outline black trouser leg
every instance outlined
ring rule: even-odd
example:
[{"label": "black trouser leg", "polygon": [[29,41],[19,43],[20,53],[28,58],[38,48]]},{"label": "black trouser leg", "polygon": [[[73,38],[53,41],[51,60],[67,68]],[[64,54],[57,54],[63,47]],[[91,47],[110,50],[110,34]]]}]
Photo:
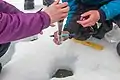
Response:
[{"label": "black trouser leg", "polygon": [[51,5],[54,1],[55,0],[43,0],[43,5],[47,6]]},{"label": "black trouser leg", "polygon": [[[119,29],[120,27],[120,15],[117,16],[113,19],[114,23],[118,25]],[[117,45],[116,49],[119,56],[120,56],[120,41]],[[119,33],[118,35],[120,35]]]},{"label": "black trouser leg", "polygon": [[2,64],[0,62],[0,74],[2,69]]},{"label": "black trouser leg", "polygon": [[25,10],[34,9],[34,0],[25,0],[24,7]]},{"label": "black trouser leg", "polygon": [[[10,43],[5,43],[7,44],[0,44],[0,58],[6,53],[10,45]],[[2,63],[0,61],[0,73],[2,69]]]}]

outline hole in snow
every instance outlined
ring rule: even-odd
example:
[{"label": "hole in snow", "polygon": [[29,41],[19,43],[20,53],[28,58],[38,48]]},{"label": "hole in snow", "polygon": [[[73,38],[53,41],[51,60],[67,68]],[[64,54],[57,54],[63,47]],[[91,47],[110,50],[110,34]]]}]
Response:
[{"label": "hole in snow", "polygon": [[77,58],[75,55],[66,55],[62,56],[56,57],[56,59],[54,59],[51,72],[50,74],[51,78],[63,78],[71,76],[75,75],[74,74],[74,64]]},{"label": "hole in snow", "polygon": [[73,75],[73,71],[72,70],[62,69],[58,69],[54,75],[53,74],[52,78],[61,78],[68,77]]}]

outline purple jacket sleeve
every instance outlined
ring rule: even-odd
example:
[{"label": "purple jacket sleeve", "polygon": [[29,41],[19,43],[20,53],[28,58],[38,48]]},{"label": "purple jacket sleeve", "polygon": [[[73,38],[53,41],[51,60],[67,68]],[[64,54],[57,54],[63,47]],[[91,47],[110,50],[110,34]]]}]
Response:
[{"label": "purple jacket sleeve", "polygon": [[0,1],[0,11],[6,13],[12,13],[10,14],[15,13],[20,13],[21,12],[22,14],[22,11],[21,11],[12,5],[4,1]]},{"label": "purple jacket sleeve", "polygon": [[[2,43],[6,43],[12,41],[13,41],[27,37],[37,34],[42,30],[46,28],[50,25],[50,17],[44,12],[38,11],[40,12],[34,13],[20,13],[22,12],[13,14],[6,12],[7,13],[1,12],[0,13],[0,44]],[[12,12],[12,9],[11,10]]]}]

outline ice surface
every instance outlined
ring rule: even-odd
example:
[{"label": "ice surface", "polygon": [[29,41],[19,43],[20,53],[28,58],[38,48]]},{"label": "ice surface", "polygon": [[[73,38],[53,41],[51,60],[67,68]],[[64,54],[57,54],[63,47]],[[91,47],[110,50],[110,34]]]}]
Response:
[{"label": "ice surface", "polygon": [[[82,45],[76,43],[71,40],[69,40],[63,43],[62,45],[58,46],[54,44],[51,37],[48,36],[54,33],[53,32],[57,30],[56,28],[49,28],[43,31],[44,33],[43,35],[39,35],[39,39],[35,41],[31,42],[20,42],[16,44],[16,51],[12,59],[4,68],[0,77],[0,80],[120,80],[120,58],[117,54],[115,49],[113,45],[103,40],[99,41],[99,40],[94,39],[95,42],[98,42],[104,45],[105,49],[102,51],[98,51],[86,46]],[[73,70],[74,71],[74,75],[70,77],[59,79],[56,78],[50,79],[52,75],[57,68],[68,68]],[[6,0],[9,1],[20,9],[22,10],[23,8],[23,0]],[[39,2],[43,0],[35,0]],[[36,10],[32,10],[32,12],[36,11],[37,9]]]}]

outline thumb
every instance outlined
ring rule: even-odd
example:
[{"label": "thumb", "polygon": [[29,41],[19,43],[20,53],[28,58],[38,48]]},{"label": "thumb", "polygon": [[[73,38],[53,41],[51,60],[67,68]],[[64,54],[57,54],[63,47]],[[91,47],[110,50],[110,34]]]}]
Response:
[{"label": "thumb", "polygon": [[85,17],[91,15],[90,11],[84,13],[80,16]]}]

